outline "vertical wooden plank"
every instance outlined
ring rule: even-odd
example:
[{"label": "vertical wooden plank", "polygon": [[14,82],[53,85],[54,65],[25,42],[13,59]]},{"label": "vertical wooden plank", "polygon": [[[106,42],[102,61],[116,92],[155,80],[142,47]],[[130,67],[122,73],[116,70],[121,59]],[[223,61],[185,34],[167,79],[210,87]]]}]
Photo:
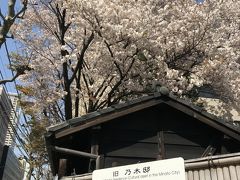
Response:
[{"label": "vertical wooden plank", "polygon": [[204,170],[200,170],[199,173],[199,179],[201,180],[205,180],[205,177]]},{"label": "vertical wooden plank", "polygon": [[211,179],[213,180],[217,180],[217,173],[216,168],[211,168],[210,171],[211,175]]},{"label": "vertical wooden plank", "polygon": [[191,171],[188,171],[188,180],[194,180],[193,171],[189,170]]},{"label": "vertical wooden plank", "polygon": [[194,180],[200,180],[199,176],[199,172],[196,170],[194,170],[193,173]]},{"label": "vertical wooden plank", "polygon": [[224,180],[223,169],[220,167],[218,167],[217,170],[217,176],[218,180]]},{"label": "vertical wooden plank", "polygon": [[240,180],[240,165],[236,165],[236,171],[238,179],[239,180]]},{"label": "vertical wooden plank", "polygon": [[223,167],[223,170],[224,180],[226,180],[230,179],[230,173],[228,167]]},{"label": "vertical wooden plank", "polygon": [[65,177],[67,165],[67,159],[59,159],[59,163],[58,174],[58,179],[61,179],[64,175]]},{"label": "vertical wooden plank", "polygon": [[209,169],[205,169],[204,171],[205,175],[205,180],[213,180],[211,178],[211,174]]},{"label": "vertical wooden plank", "polygon": [[101,154],[100,157],[100,163],[99,161],[100,165],[99,168],[101,169],[105,167],[104,161],[105,162],[104,158],[105,158],[103,154]]},{"label": "vertical wooden plank", "polygon": [[238,180],[235,166],[231,165],[230,167],[229,165],[229,169],[231,180]]}]

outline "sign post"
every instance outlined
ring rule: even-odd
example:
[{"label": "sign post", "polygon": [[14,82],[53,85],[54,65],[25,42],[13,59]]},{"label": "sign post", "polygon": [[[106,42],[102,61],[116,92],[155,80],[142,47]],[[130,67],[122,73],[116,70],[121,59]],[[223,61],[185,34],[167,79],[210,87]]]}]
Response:
[{"label": "sign post", "polygon": [[97,170],[96,169],[93,173],[92,180],[185,180],[185,173],[184,162],[183,158],[172,158],[174,159],[161,160],[150,162],[136,164],[116,167]]}]

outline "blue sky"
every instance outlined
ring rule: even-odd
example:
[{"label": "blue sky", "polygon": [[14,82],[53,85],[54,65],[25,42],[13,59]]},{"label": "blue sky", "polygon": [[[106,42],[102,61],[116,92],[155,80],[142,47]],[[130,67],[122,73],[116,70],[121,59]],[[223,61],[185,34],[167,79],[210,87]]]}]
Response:
[{"label": "blue sky", "polygon": [[196,0],[197,3],[200,4],[204,2],[204,0]]}]

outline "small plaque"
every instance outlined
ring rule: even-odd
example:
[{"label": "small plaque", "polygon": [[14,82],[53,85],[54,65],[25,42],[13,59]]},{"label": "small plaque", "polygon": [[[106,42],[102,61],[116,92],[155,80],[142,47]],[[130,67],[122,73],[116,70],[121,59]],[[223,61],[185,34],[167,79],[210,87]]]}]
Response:
[{"label": "small plaque", "polygon": [[117,167],[95,170],[93,173],[92,180],[185,180],[185,171],[184,162],[183,158],[172,158],[174,159],[161,160],[143,163],[134,164],[125,166],[121,166]]}]

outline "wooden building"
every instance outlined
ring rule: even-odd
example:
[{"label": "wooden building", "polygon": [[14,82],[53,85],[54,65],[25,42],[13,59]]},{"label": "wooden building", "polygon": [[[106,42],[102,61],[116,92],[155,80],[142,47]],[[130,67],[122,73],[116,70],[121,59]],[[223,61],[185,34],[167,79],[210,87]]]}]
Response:
[{"label": "wooden building", "polygon": [[232,153],[237,153],[240,149],[240,128],[233,125],[233,123],[218,119],[201,109],[175,97],[157,93],[150,96],[143,97],[129,102],[112,106],[108,108],[91,113],[48,128],[48,132],[45,137],[52,171],[54,175],[64,176],[69,176],[73,174],[78,174],[91,173],[94,169],[103,168],[137,163],[177,157],[182,157],[186,160],[209,156]]}]

